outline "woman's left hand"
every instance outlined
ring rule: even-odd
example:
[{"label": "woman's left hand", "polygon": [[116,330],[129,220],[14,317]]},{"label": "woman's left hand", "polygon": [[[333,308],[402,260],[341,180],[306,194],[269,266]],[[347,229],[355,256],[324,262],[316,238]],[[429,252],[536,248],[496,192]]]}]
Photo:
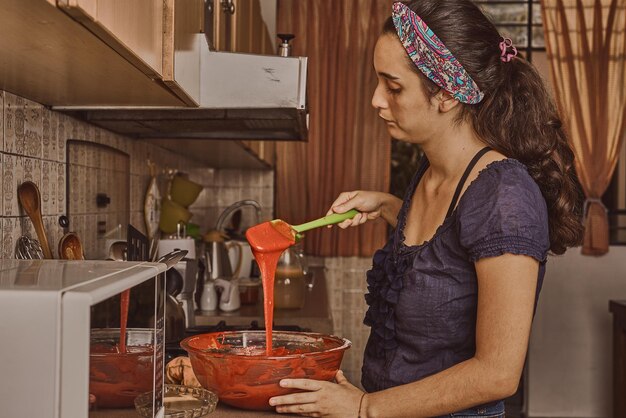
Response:
[{"label": "woman's left hand", "polygon": [[309,379],[284,379],[280,381],[281,387],[305,390],[306,392],[295,393],[271,398],[270,405],[275,406],[278,413],[289,413],[315,417],[336,417],[341,418],[358,417],[360,402],[364,392],[348,382],[340,369],[335,376],[336,383]]}]

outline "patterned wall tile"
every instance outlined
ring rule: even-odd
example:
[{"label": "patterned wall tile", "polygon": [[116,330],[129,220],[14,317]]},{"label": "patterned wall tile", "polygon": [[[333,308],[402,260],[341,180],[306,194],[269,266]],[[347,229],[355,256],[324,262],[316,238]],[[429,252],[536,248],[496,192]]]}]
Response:
[{"label": "patterned wall tile", "polygon": [[68,139],[79,140],[83,140],[85,137],[85,125],[80,121],[71,117],[68,117],[67,120],[69,126],[67,126],[68,130]]},{"label": "patterned wall tile", "polygon": [[[4,149],[4,95],[5,95],[4,91],[0,90],[0,152],[5,150]],[[1,243],[0,245],[0,252],[1,250]],[[1,227],[0,225],[0,229],[1,231]],[[0,243],[2,242],[0,239]]]},{"label": "patterned wall tile", "polygon": [[21,230],[19,220],[19,218],[15,217],[6,217],[2,219],[3,236],[2,249],[2,258],[6,259],[9,258],[15,258],[15,245],[17,241],[21,234]]},{"label": "patterned wall tile", "polygon": [[[3,214],[3,211],[4,201],[3,197],[4,193],[4,164],[5,154],[1,152],[0,153],[0,174],[2,178],[1,180],[0,178],[0,218]],[[0,235],[0,252],[1,250],[1,237]],[[0,142],[2,142],[1,139]]]},{"label": "patterned wall tile", "polygon": [[40,190],[41,195],[41,166],[42,160],[28,157],[23,157],[23,176],[22,181],[31,181],[37,185]]},{"label": "patterned wall tile", "polygon": [[63,230],[59,225],[57,216],[43,216],[44,227],[50,247],[52,253],[54,258],[58,258],[58,244],[60,240],[63,235]]},{"label": "patterned wall tile", "polygon": [[4,221],[4,218],[0,217],[0,258],[2,259],[6,258],[4,256],[4,249],[3,251],[4,243],[4,229],[3,225]]},{"label": "patterned wall tile", "polygon": [[24,130],[25,137],[24,138],[24,155],[40,159],[42,156],[42,142],[43,120],[42,114],[44,110],[43,106],[29,100],[25,100],[24,108],[24,112],[26,116]]},{"label": "patterned wall tile", "polygon": [[58,208],[57,210],[59,214],[67,214],[66,199],[66,167],[67,165],[63,163],[56,164],[57,170],[57,202]]},{"label": "patterned wall tile", "polygon": [[[57,201],[58,199],[58,163],[51,161],[42,161],[42,195],[44,215],[59,215],[59,210]],[[47,194],[47,201],[44,197],[43,194]]]},{"label": "patterned wall tile", "polygon": [[56,160],[58,156],[52,153],[56,154],[56,144],[53,144],[52,135],[52,116],[53,112],[46,108],[42,109],[42,134],[41,138],[42,152],[41,158],[45,160]]},{"label": "patterned wall tile", "polygon": [[26,115],[24,111],[24,107],[25,99],[7,92],[5,92],[4,105],[4,121],[5,125],[4,134],[4,150],[9,153],[23,155],[25,148],[25,123]]},{"label": "patterned wall tile", "polygon": [[68,117],[64,114],[55,112],[57,121],[57,142],[58,162],[66,162],[66,143],[68,136]]},{"label": "patterned wall tile", "polygon": [[23,174],[23,157],[9,154],[5,154],[3,160],[3,176],[2,180],[3,186],[3,216],[19,216],[20,212],[17,195],[17,187],[22,182]]},{"label": "patterned wall tile", "polygon": [[83,244],[85,248],[85,257],[88,259],[96,259],[97,254],[98,250],[97,246],[98,242],[97,237],[97,214],[88,214],[85,218],[85,225],[84,232],[82,237],[80,237]]}]

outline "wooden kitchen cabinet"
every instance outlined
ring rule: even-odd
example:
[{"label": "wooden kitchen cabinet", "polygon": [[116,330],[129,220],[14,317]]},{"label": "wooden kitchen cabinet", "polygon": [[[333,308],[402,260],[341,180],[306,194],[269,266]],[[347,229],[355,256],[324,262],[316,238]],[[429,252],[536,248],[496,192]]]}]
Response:
[{"label": "wooden kitchen cabinet", "polygon": [[[0,16],[0,49],[2,56],[0,63],[0,88],[42,104],[53,106],[184,106],[185,102],[181,100],[156,77],[150,77],[82,24],[59,8],[54,0],[3,0]],[[160,52],[159,60],[163,59]]]},{"label": "wooden kitchen cabinet", "polygon": [[162,80],[170,89],[176,95],[187,104],[191,106],[198,106],[200,102],[200,64],[201,48],[206,48],[206,38],[202,32],[204,21],[203,17],[204,9],[204,0],[163,0],[164,11],[163,28],[163,63]]},{"label": "wooden kitchen cabinet", "polygon": [[86,27],[108,45],[147,75],[153,77],[161,77],[163,70],[163,15],[164,9],[163,0],[58,0],[57,5],[67,13]]},{"label": "wooden kitchen cabinet", "polygon": [[261,12],[261,5],[260,0],[208,0],[213,2],[213,36],[215,49],[219,51],[264,54],[276,54],[276,43],[271,38]]}]

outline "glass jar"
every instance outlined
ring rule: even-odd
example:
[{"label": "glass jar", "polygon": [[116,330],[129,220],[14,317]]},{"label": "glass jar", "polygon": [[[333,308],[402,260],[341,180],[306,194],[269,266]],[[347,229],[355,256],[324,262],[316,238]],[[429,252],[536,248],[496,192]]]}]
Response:
[{"label": "glass jar", "polygon": [[276,271],[274,289],[274,304],[275,308],[284,309],[299,309],[304,306],[306,285],[305,283],[304,272],[300,257],[298,257],[294,249],[290,247],[282,253],[279,259]]}]

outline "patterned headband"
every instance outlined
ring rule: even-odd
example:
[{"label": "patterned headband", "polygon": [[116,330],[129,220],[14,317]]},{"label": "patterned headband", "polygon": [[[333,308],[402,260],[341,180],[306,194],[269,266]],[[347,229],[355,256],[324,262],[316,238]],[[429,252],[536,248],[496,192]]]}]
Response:
[{"label": "patterned headband", "polygon": [[469,104],[475,104],[480,102],[484,96],[474,81],[459,62],[436,35],[419,16],[404,4],[400,2],[394,2],[392,15],[394,25],[400,40],[409,56],[420,71],[436,84],[461,102]]}]

